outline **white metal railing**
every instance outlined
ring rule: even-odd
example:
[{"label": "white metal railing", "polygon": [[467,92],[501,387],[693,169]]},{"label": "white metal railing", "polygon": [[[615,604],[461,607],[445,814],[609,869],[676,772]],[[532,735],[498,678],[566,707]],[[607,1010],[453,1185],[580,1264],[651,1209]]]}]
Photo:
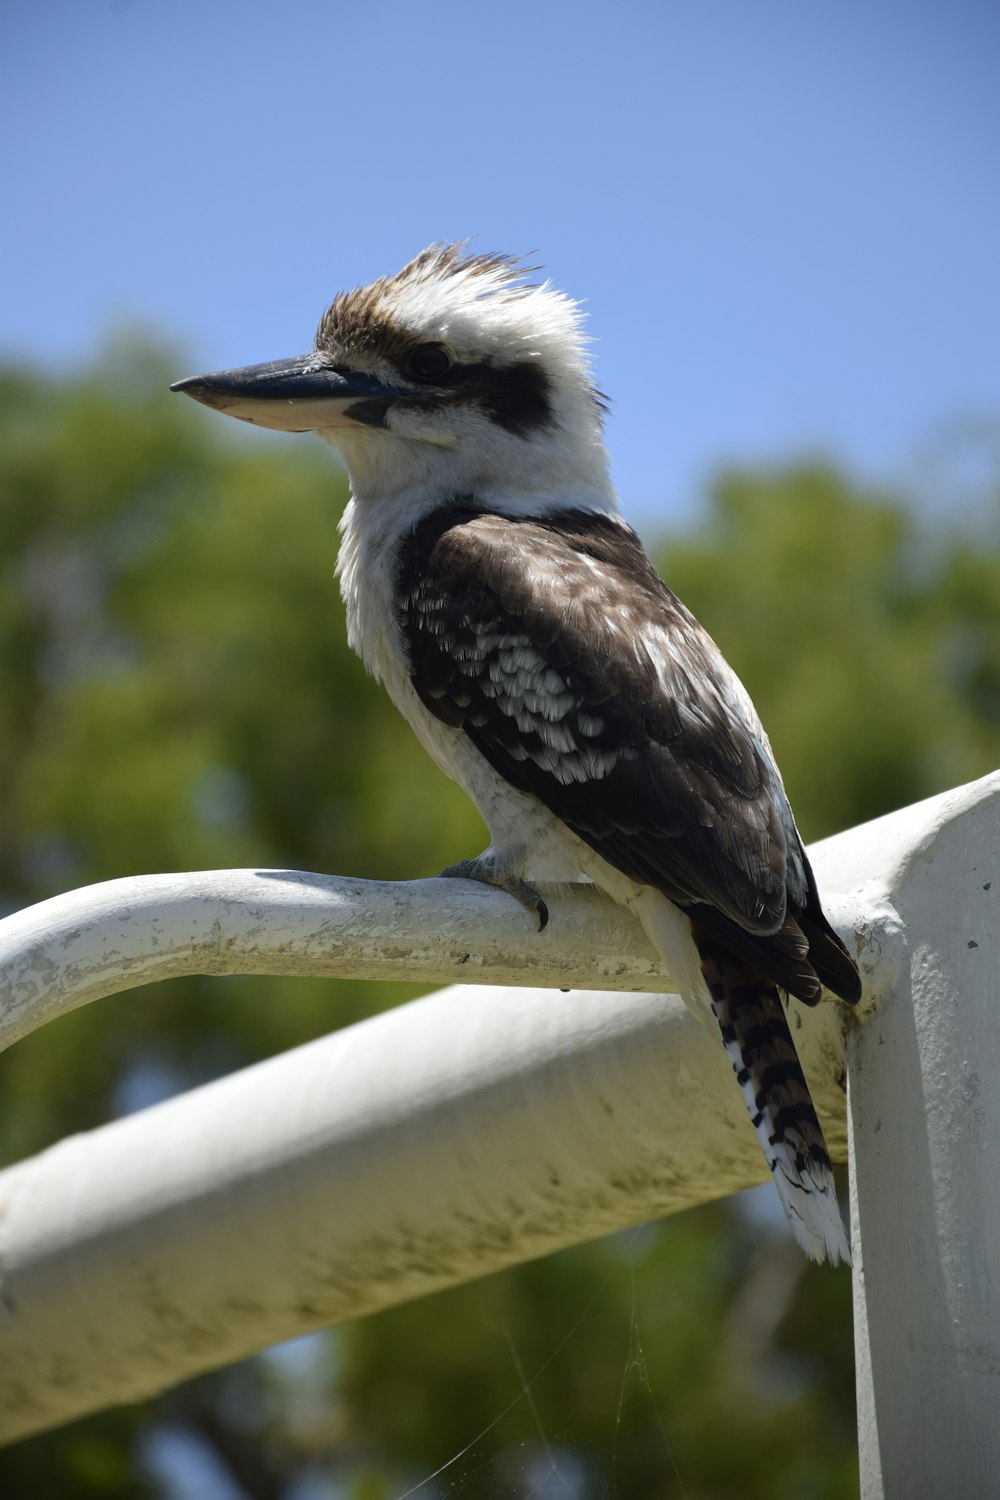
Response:
[{"label": "white metal railing", "polygon": [[[544,934],[508,896],[460,881],[372,883],[291,872],[226,871],[113,881],[43,903],[0,922],[0,1045],[100,995],[181,973],[262,973],[468,981],[58,1146],[0,1173],[0,1436],[8,1440],[165,1387],[282,1339],[375,1310],[761,1181],[767,1173],[721,1045],[673,996],[649,992],[667,981],[633,918],[585,887],[553,892]],[[794,1008],[796,1040],[834,1156],[850,1153],[862,1495],[986,1494],[1000,1469],[1000,826],[1000,774],[823,841],[810,850],[828,913],[857,951],[866,989],[860,1015],[837,1004]]]}]

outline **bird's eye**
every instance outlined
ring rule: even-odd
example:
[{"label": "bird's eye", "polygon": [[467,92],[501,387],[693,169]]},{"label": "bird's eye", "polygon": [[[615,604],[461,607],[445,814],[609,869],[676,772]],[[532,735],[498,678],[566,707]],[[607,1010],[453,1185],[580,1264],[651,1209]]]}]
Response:
[{"label": "bird's eye", "polygon": [[447,349],[442,344],[428,343],[416,347],[407,354],[402,367],[404,374],[416,380],[432,382],[440,379],[450,368],[452,361]]}]

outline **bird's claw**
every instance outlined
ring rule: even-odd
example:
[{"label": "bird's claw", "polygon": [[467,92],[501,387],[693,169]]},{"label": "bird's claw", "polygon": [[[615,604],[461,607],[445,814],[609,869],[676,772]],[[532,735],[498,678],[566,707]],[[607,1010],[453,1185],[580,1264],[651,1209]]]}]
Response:
[{"label": "bird's claw", "polygon": [[549,920],[548,904],[530,883],[512,875],[503,875],[477,860],[466,860],[445,868],[441,873],[442,878],[457,878],[470,879],[505,891],[512,896],[527,910],[537,916],[539,933],[544,930]]}]

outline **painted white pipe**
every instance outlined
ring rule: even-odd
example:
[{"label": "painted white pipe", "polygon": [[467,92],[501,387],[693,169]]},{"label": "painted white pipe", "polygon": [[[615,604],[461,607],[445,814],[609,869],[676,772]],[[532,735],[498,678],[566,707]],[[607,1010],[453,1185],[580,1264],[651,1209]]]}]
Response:
[{"label": "painted white pipe", "polygon": [[[730,1192],[761,1179],[762,1163],[721,1047],[673,998],[463,987],[443,992],[89,1135],[74,1138],[0,1175],[0,1433],[10,1438],[157,1390],[276,1340],[385,1306],[634,1222]],[[873,1022],[853,1046],[862,1071],[881,1012],[904,995],[913,940],[894,909],[895,885],[907,871],[936,867],[942,891],[962,888],[967,859],[951,830],[966,823],[987,846],[996,827],[997,777],[840,836],[811,850],[828,907],[843,931],[855,928]],[[869,1261],[873,1242],[887,1278],[903,1265],[887,1347],[898,1354],[923,1333],[921,1268],[895,1252],[921,1214],[902,1190],[870,1231],[866,1190],[859,1195],[862,1260]],[[825,1005],[812,1012],[794,1006],[798,1041],[834,1153],[844,1141],[842,1006]],[[1000,1177],[986,1168],[975,1184],[994,1206],[979,1219],[958,1204],[965,1239],[935,1266],[933,1245],[922,1258],[953,1299],[970,1283],[969,1307],[987,1314],[997,1241],[982,1242],[995,1217]],[[907,1385],[882,1357],[872,1360],[859,1316],[859,1375],[879,1444],[893,1431],[885,1384]],[[862,1185],[881,1132],[854,1104],[855,1179]],[[911,1050],[886,1068],[884,1105],[923,1080]],[[951,1338],[934,1323],[941,1366],[961,1379],[968,1317]],[[986,1371],[976,1408],[957,1429],[967,1439],[998,1379]],[[432,883],[438,920],[462,883]],[[916,1183],[926,1202],[940,1201],[934,1170]],[[567,909],[597,899],[577,889],[557,896]],[[909,1407],[933,1433],[920,1392],[910,1391]],[[599,958],[581,946],[574,960],[586,975]],[[862,1420],[863,1465],[873,1439]],[[498,895],[484,891],[492,923]],[[56,947],[76,939],[63,926]]]},{"label": "painted white pipe", "polygon": [[[722,1047],[676,998],[656,995],[455,986],[56,1147],[0,1174],[0,1437],[9,1439],[96,1409],[145,1396],[280,1339],[343,1321],[758,1182],[767,1172]],[[839,1055],[838,1007],[826,1006],[807,1018],[807,1062]],[[822,1078],[820,1107],[840,1106],[834,1132],[844,1136],[844,1098],[834,1079]]]},{"label": "painted white pipe", "polygon": [[[0,1174],[0,1437],[8,1439],[153,1392],[280,1339],[350,1318],[758,1182],[766,1170],[721,1045],[675,998],[655,994],[456,986],[134,1116],[69,1140]],[[63,1010],[94,995],[95,971],[79,954],[155,949],[173,964],[165,934],[179,909],[187,922],[204,896],[203,876],[193,878],[170,877],[175,899],[166,908],[125,905],[101,886],[49,907],[50,955]],[[604,962],[627,974],[648,959],[628,948],[640,931],[591,891],[576,889],[553,896],[550,921],[566,966],[585,977]],[[846,1153],[841,1007],[803,1012],[802,1045],[833,1148]],[[481,917],[464,936],[464,949],[482,953],[489,924],[529,927],[507,941],[522,949],[548,942],[509,898],[456,881],[425,882],[438,903],[470,896]],[[307,880],[304,922],[312,934],[327,917],[329,882]],[[237,902],[223,931],[241,942],[249,907]],[[38,945],[45,909],[30,932],[31,972],[47,972]],[[186,937],[176,945],[189,967],[205,967],[206,954]],[[432,951],[430,909],[407,932]],[[583,946],[595,933],[616,943],[609,958]],[[40,1016],[28,997],[15,1014],[21,1029]],[[100,984],[117,989],[113,965],[102,959]],[[303,949],[333,963],[314,935]],[[252,931],[270,930],[258,900]],[[281,906],[279,932],[296,919]],[[437,909],[439,926],[459,920]]]},{"label": "painted white pipe", "polygon": [[86,887],[37,904],[0,921],[0,1050],[60,1015],[103,996],[157,980],[189,974],[256,974],[416,981],[430,983],[491,981],[507,984],[643,990],[670,985],[636,918],[587,886],[562,887],[547,894],[551,921],[539,934],[536,919],[508,895],[467,880],[437,879],[388,883],[292,871],[236,869],[124,878]]}]

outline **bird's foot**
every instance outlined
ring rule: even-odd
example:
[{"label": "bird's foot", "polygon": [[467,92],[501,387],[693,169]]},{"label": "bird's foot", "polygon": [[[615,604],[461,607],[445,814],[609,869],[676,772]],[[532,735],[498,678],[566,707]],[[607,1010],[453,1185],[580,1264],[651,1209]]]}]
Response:
[{"label": "bird's foot", "polygon": [[547,904],[537,890],[530,883],[510,874],[503,874],[490,860],[474,859],[460,862],[441,871],[442,878],[460,878],[473,880],[505,891],[512,896],[527,910],[537,917],[539,933],[545,929],[549,916]]}]

